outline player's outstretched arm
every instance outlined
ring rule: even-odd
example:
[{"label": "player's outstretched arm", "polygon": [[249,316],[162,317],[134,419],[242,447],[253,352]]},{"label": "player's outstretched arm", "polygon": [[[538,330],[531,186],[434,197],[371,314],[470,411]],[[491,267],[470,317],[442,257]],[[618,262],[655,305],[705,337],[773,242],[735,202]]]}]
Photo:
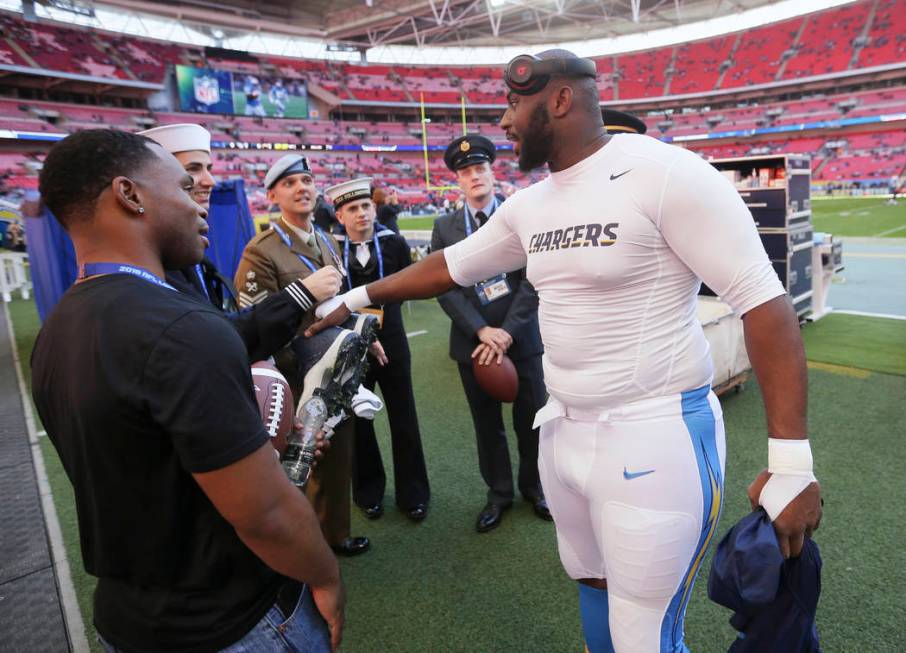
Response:
[{"label": "player's outstretched arm", "polygon": [[340,325],[347,320],[351,312],[372,304],[380,305],[412,299],[422,299],[434,297],[448,290],[456,285],[450,275],[443,251],[433,253],[421,261],[393,274],[366,286],[360,286],[339,297],[343,301],[334,310],[310,326],[304,336],[309,337],[328,327]]},{"label": "player's outstretched arm", "polygon": [[753,507],[762,505],[772,519],[784,557],[799,556],[805,538],[818,528],[822,513],[820,487],[812,472],[812,460],[807,427],[807,372],[805,355],[797,318],[786,295],[771,300],[747,312],[743,318],[746,348],[763,394],[769,437],[769,467],[761,472],[749,488],[749,497]]}]

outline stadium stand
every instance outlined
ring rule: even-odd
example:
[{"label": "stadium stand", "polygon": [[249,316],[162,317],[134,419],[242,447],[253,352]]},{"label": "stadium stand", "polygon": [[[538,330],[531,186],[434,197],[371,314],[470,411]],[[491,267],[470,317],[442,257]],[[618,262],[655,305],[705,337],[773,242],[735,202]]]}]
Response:
[{"label": "stadium stand", "polygon": [[[0,64],[161,84],[174,64],[210,66],[247,74],[305,79],[311,92],[330,106],[343,108],[342,120],[325,112],[310,120],[200,114],[0,97],[0,118],[5,129],[56,134],[100,126],[137,130],[160,124],[196,122],[206,126],[216,142],[245,144],[233,149],[219,149],[215,172],[225,177],[244,176],[258,206],[265,200],[257,190],[268,165],[282,153],[254,147],[271,143],[390,147],[421,145],[423,132],[414,112],[390,108],[378,119],[356,114],[354,107],[415,104],[423,97],[427,104],[458,105],[463,95],[470,106],[492,105],[484,119],[495,118],[504,100],[500,66],[455,66],[439,71],[437,67],[345,63],[274,56],[252,56],[234,60],[225,52],[207,56],[202,48],[46,22],[27,23],[17,14],[0,12]],[[667,47],[595,58],[601,101],[684,96],[720,89],[745,91],[749,86],[898,62],[906,59],[906,0],[863,0],[855,3],[742,32]],[[668,139],[800,125],[804,123],[902,113],[906,104],[906,88],[892,87],[834,93],[814,92],[792,99],[746,97],[745,104],[718,107],[674,101],[645,115],[651,134]],[[902,132],[894,129],[870,133],[840,133],[833,130],[742,140],[738,137],[683,141],[684,145],[710,158],[783,151],[811,153],[814,181],[876,184],[905,170],[906,146]],[[424,165],[422,152],[349,152],[310,153],[320,184],[366,173],[400,189],[411,202],[435,201],[441,195],[424,191]],[[2,153],[0,163],[5,188],[33,186],[35,155]],[[439,147],[461,133],[461,123],[450,117],[428,124],[427,144]],[[512,155],[503,151],[498,173],[505,182],[520,185],[528,179],[519,172]],[[506,141],[492,122],[469,122],[468,131],[483,133],[499,144]],[[446,179],[448,174],[438,156],[431,155],[429,170],[432,179]]]}]

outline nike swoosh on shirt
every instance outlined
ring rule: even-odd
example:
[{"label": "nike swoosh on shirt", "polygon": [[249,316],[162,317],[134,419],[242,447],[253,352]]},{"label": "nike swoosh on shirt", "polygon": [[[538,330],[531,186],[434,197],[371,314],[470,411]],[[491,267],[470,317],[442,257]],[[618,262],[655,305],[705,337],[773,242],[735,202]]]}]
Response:
[{"label": "nike swoosh on shirt", "polygon": [[617,175],[612,174],[610,175],[610,179],[611,181],[615,180],[631,171],[633,169],[629,169]]},{"label": "nike swoosh on shirt", "polygon": [[623,475],[626,480],[630,480],[656,472],[655,469],[653,469],[637,472],[629,472],[625,466],[624,468]]}]

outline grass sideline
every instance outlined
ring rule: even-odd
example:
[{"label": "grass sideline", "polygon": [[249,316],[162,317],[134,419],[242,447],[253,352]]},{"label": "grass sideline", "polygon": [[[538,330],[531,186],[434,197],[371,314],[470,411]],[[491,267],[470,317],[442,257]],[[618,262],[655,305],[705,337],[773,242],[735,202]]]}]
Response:
[{"label": "grass sideline", "polygon": [[816,232],[825,232],[844,237],[873,237],[906,238],[906,198],[899,200],[898,205],[887,205],[884,198],[832,198],[812,201],[813,227]]},{"label": "grass sideline", "polygon": [[[403,314],[409,331],[425,330],[429,333],[411,339],[415,390],[433,494],[428,520],[416,526],[392,508],[392,484],[388,489],[386,516],[374,523],[353,512],[353,533],[370,536],[374,549],[362,557],[341,561],[349,592],[346,640],[342,649],[348,653],[465,652],[507,651],[582,652],[576,588],[560,569],[552,525],[534,517],[528,504],[518,501],[499,529],[486,535],[475,534],[473,522],[484,500],[470,419],[454,364],[447,357],[448,320],[434,301],[413,302]],[[906,635],[901,626],[906,613],[899,588],[906,584],[906,550],[900,544],[900,531],[906,512],[906,458],[891,454],[902,449],[902,435],[891,426],[906,421],[906,376],[871,373],[855,376],[829,369],[810,369],[810,431],[815,444],[816,473],[822,481],[827,513],[817,537],[824,561],[823,590],[817,622],[825,651],[906,651]],[[728,435],[727,489],[719,537],[748,510],[744,487],[765,464],[764,417],[758,385],[750,382],[742,393],[725,396],[722,402]],[[90,597],[94,582],[82,569],[71,490],[52,445],[43,437],[41,443],[90,641]],[[686,619],[687,645],[695,653],[725,651],[734,638],[728,611],[707,601],[705,591],[710,553],[698,580]],[[21,358],[27,363],[37,326],[34,304],[17,299],[10,307]],[[840,336],[817,328],[829,318],[803,327],[807,350],[832,346]],[[845,324],[824,323],[847,334],[863,332],[869,318],[854,317]],[[375,424],[387,466],[390,448],[386,416]],[[867,368],[857,349],[847,354],[846,364]]]}]

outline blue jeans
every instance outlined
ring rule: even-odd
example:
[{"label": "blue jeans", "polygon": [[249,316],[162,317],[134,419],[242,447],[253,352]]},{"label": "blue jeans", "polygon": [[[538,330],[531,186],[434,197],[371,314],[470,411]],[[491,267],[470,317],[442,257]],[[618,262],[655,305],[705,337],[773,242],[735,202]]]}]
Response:
[{"label": "blue jeans", "polygon": [[[223,649],[220,653],[329,653],[331,649],[329,633],[326,623],[314,605],[309,587],[305,586],[293,612],[287,618],[275,604],[267,613],[242,639]],[[108,653],[121,653],[119,649],[111,645],[98,634],[98,640]]]}]

